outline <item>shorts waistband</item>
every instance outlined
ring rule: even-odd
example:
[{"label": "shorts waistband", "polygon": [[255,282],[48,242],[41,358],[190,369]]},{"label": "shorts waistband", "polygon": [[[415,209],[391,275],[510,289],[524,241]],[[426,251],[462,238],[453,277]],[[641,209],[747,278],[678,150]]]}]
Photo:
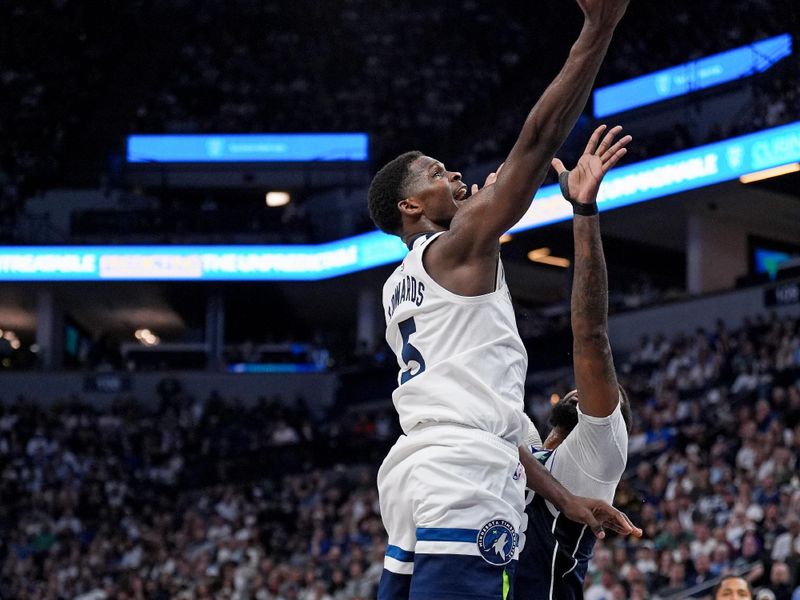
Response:
[{"label": "shorts waistband", "polygon": [[419,423],[406,433],[409,437],[426,436],[434,437],[450,433],[483,440],[511,453],[515,456],[518,455],[518,446],[513,442],[490,432],[466,425],[454,423],[427,422],[423,423]]}]

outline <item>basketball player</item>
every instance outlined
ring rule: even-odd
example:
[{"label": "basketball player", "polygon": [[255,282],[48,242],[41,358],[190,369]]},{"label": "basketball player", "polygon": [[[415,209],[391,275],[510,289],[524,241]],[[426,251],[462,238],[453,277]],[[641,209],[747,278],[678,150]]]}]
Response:
[{"label": "basketball player", "polygon": [[[626,136],[613,143],[622,128],[616,126],[603,137],[605,125],[595,130],[574,170],[568,172],[559,159],[553,160],[564,196],[572,203],[574,211],[573,228],[575,256],[571,305],[571,321],[573,336],[573,365],[577,388],[565,396],[553,409],[551,417],[552,430],[537,457],[571,493],[611,501],[626,466],[630,412],[626,396],[617,381],[607,334],[608,290],[606,267],[601,240],[596,198],[603,177],[625,153],[630,136]],[[529,492],[524,547],[520,555],[515,591],[517,600],[582,599],[584,579],[596,537],[585,525],[570,519],[539,494]]]},{"label": "basketball player", "polygon": [[[529,113],[518,139],[493,184],[476,191],[467,201],[468,190],[457,171],[448,171],[440,161],[417,152],[403,154],[380,169],[369,189],[369,206],[373,220],[383,231],[400,236],[411,251],[385,284],[383,298],[388,342],[397,355],[400,371],[393,399],[404,432],[383,463],[378,476],[381,512],[390,539],[378,599],[445,600],[459,598],[505,599],[509,597],[524,506],[525,471],[520,463],[519,447],[527,433],[528,421],[522,410],[527,356],[519,336],[499,254],[498,237],[523,217],[554,156],[580,115],[615,29],[629,0],[577,0],[585,16],[584,26],[562,70]],[[574,520],[586,523],[602,537],[602,523],[632,531],[627,519],[604,503],[570,495],[538,464],[529,485]]]}]

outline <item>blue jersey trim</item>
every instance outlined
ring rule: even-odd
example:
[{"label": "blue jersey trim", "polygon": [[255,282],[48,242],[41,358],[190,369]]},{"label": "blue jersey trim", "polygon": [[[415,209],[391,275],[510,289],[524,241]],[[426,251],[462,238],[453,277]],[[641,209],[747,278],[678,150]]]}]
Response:
[{"label": "blue jersey trim", "polygon": [[475,529],[443,528],[417,528],[416,535],[418,541],[458,542],[476,542],[479,531]]},{"label": "blue jersey trim", "polygon": [[414,552],[404,550],[397,546],[391,545],[387,545],[386,556],[390,557],[403,562],[414,562]]}]

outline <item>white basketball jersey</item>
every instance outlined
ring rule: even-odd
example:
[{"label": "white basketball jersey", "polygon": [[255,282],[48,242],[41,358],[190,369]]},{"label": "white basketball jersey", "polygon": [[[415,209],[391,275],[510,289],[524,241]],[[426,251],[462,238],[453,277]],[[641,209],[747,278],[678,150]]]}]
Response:
[{"label": "white basketball jersey", "polygon": [[393,403],[398,412],[402,429],[407,433],[419,423],[442,423],[462,425],[487,431],[518,445],[524,440],[528,430],[528,420],[523,411],[527,353],[518,333],[511,299],[500,262],[495,292],[473,297],[458,296],[438,285],[426,272],[422,262],[423,252],[441,233],[416,240],[412,249],[387,281],[383,290],[383,307],[387,325],[386,338],[397,357],[399,366],[398,387],[393,394]]}]

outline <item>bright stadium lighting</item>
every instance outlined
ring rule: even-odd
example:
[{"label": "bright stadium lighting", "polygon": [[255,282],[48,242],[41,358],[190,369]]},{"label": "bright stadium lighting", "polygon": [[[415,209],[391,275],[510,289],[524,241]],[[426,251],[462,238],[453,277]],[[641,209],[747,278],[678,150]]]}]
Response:
[{"label": "bright stadium lighting", "polygon": [[283,191],[272,191],[267,193],[265,198],[267,207],[278,207],[283,206],[289,203],[291,199],[290,193]]},{"label": "bright stadium lighting", "polygon": [[541,263],[562,268],[568,268],[570,265],[570,260],[565,258],[557,257],[547,256],[539,258],[535,262]]},{"label": "bright stadium lighting", "polygon": [[160,343],[160,338],[148,329],[144,328],[135,331],[134,335],[139,342],[146,346],[154,346]]},{"label": "bright stadium lighting", "polygon": [[539,258],[551,255],[550,254],[550,248],[545,247],[536,249],[529,252],[527,256],[532,261],[537,261]]},{"label": "bright stadium lighting", "polygon": [[800,163],[797,162],[788,164],[742,175],[739,179],[741,183],[746,184],[780,176],[791,173],[800,172]]},{"label": "bright stadium lighting", "polygon": [[564,268],[568,268],[570,265],[570,261],[566,258],[551,256],[551,252],[549,248],[545,247],[530,251],[527,256],[530,261]]}]

